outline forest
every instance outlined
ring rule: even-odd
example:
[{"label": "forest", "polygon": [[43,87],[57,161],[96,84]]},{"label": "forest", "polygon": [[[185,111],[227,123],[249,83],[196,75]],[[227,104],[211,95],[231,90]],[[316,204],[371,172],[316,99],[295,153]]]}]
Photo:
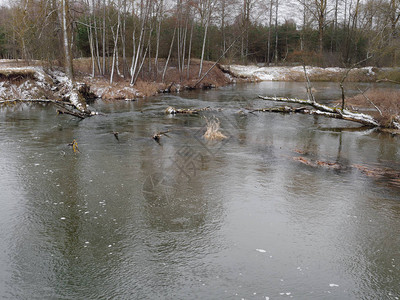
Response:
[{"label": "forest", "polygon": [[64,46],[67,42],[71,59],[90,57],[90,73],[94,76],[99,75],[118,76],[130,79],[131,83],[135,82],[140,71],[145,70],[155,78],[164,76],[163,71],[168,64],[177,68],[181,77],[189,76],[191,60],[200,60],[199,77],[202,71],[203,61],[219,61],[223,63],[278,65],[294,65],[305,64],[325,67],[334,66],[347,67],[362,60],[364,65],[383,67],[394,67],[399,65],[400,43],[399,34],[400,0],[300,0],[296,1],[268,0],[196,0],[171,2],[166,0],[26,0],[6,1],[0,9],[0,58],[7,59],[39,60],[61,64],[66,57]]}]

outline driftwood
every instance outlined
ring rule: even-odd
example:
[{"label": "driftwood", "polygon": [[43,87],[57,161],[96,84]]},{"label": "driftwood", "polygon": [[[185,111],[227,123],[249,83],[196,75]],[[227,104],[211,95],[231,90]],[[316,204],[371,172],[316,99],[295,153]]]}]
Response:
[{"label": "driftwood", "polygon": [[198,114],[199,112],[206,111],[211,109],[210,107],[206,107],[198,109],[177,109],[171,106],[169,106],[165,111],[166,114]]},{"label": "driftwood", "polygon": [[160,140],[163,135],[169,136],[166,134],[170,132],[170,130],[166,130],[168,131],[159,132],[155,133],[152,137],[157,143],[160,143]]},{"label": "driftwood", "polygon": [[74,103],[70,102],[63,101],[50,99],[10,99],[8,100],[0,100],[0,105],[14,105],[20,103],[34,103],[51,104],[55,105],[60,108],[56,110],[57,114],[66,114],[74,116],[83,119],[90,116],[97,115],[99,113],[86,110],[84,110],[78,109],[76,105]]},{"label": "driftwood", "polygon": [[324,105],[314,101],[293,98],[277,97],[259,96],[261,99],[270,101],[290,103],[295,103],[312,107],[313,109],[285,107],[287,108],[275,108],[272,110],[268,108],[263,111],[272,111],[286,113],[301,113],[317,115],[333,118],[346,120],[360,123],[366,126],[375,127],[383,126],[371,116],[366,114],[358,113],[353,112],[346,109],[335,108]]},{"label": "driftwood", "polygon": [[11,105],[19,103],[31,103],[54,104],[60,108],[56,110],[58,114],[66,114],[81,118],[82,119],[99,114],[99,113],[91,111],[88,107],[86,103],[85,96],[91,96],[88,86],[84,85],[75,85],[70,82],[66,84],[68,91],[61,100],[49,99],[18,99],[0,100],[0,105]]},{"label": "driftwood", "polygon": [[71,115],[77,117],[81,119],[84,119],[88,116],[85,114],[81,113],[77,111],[68,110],[64,108],[62,109],[58,109],[56,110],[57,114],[64,114]]},{"label": "driftwood", "polygon": [[119,141],[119,132],[112,131],[111,133],[113,134],[117,141]]}]

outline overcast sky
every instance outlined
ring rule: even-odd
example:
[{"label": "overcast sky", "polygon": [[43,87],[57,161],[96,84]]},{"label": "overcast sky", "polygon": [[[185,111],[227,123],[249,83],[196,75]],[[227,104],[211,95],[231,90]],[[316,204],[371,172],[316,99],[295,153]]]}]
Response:
[{"label": "overcast sky", "polygon": [[[301,4],[300,4],[298,0],[287,0],[283,1],[281,0],[279,6],[278,17],[279,23],[283,23],[286,20],[292,20],[296,23],[298,27],[302,25],[303,12],[303,8]],[[253,17],[257,23],[261,23],[266,24],[268,21],[269,15],[266,11],[269,5],[269,1],[265,0],[262,0],[257,3],[259,13],[253,11]],[[13,0],[0,0],[0,6],[8,4],[13,2]],[[332,3],[327,3],[332,5]]]}]

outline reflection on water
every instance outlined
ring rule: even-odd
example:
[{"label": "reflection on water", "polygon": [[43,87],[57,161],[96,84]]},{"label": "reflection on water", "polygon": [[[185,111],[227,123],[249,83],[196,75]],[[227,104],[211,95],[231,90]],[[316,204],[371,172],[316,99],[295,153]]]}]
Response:
[{"label": "reflection on water", "polygon": [[[53,108],[36,106],[2,111],[0,117],[1,169],[0,256],[1,297],[7,299],[87,299],[110,298],[122,299],[145,298],[266,299],[293,298],[306,299],[399,299],[400,219],[399,185],[397,181],[399,168],[399,138],[366,130],[347,130],[355,124],[305,115],[255,114],[239,114],[240,108],[272,105],[256,98],[261,94],[305,97],[303,83],[268,83],[232,86],[216,90],[162,96],[136,102],[97,103],[95,107],[108,115],[79,121],[67,116],[56,116]],[[208,117],[215,115],[220,119],[222,131],[229,138],[222,142],[206,142],[202,137],[206,120],[200,116],[165,116],[162,111],[169,105],[177,107],[210,107],[224,109],[205,113]],[[321,83],[316,86],[318,98],[328,101],[339,96],[335,84]],[[158,144],[151,137],[155,132],[171,130]],[[69,144],[73,139],[77,140],[81,153],[74,154]],[[113,131],[119,132],[119,140],[114,138]],[[350,86],[349,93],[358,89]]]}]

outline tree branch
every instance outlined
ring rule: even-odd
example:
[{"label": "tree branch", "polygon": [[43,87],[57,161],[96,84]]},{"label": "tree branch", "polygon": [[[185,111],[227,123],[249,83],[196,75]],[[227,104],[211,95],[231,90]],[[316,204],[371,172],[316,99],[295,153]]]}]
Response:
[{"label": "tree branch", "polygon": [[[306,100],[294,98],[275,97],[257,96],[264,100],[280,102],[292,103],[296,103],[304,105],[308,105],[316,109],[315,110],[299,109],[288,110],[288,112],[304,113],[309,114],[326,116],[327,117],[346,120],[360,123],[364,125],[375,127],[380,126],[380,125],[372,116],[360,113],[355,113],[348,110],[343,110],[335,108],[330,107],[310,100]],[[267,109],[263,111],[269,111]],[[284,110],[280,112],[285,112]]]}]

